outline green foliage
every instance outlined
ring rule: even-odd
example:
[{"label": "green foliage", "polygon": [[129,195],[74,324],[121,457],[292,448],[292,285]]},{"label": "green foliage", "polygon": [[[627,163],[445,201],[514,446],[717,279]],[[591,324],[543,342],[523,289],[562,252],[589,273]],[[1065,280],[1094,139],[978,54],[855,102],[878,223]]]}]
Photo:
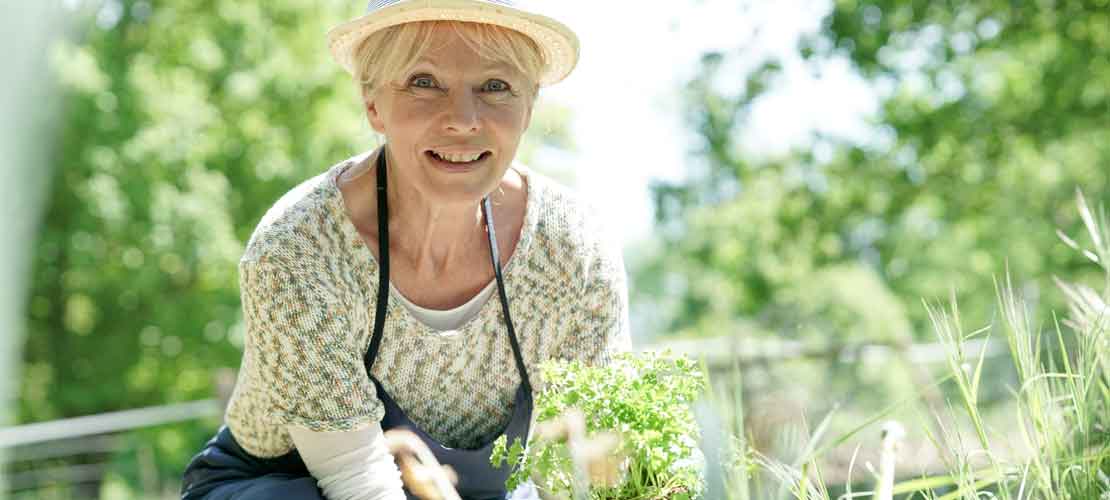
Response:
[{"label": "green foliage", "polygon": [[[316,9],[295,1],[268,2],[265,6],[222,1],[172,2],[77,2],[71,18],[74,41],[57,43],[50,58],[63,88],[64,116],[45,221],[36,246],[19,413],[21,423],[214,397],[213,376],[218,368],[238,366],[242,336],[236,265],[250,231],[269,205],[294,184],[368,145],[353,87],[325,56],[320,39],[327,27],[349,12],[347,2],[315,2]],[[158,476],[173,485],[189,459],[215,430],[212,421],[149,430],[136,437],[149,445]]]},{"label": "green foliage", "polygon": [[[1061,238],[1101,268],[1101,291],[1084,284],[1057,281],[1070,311],[1066,319],[1041,329],[1028,303],[1008,276],[996,285],[1001,317],[997,329],[965,332],[956,303],[947,308],[927,306],[936,334],[945,348],[947,365],[944,376],[936,382],[954,385],[959,390],[946,415],[930,415],[941,423],[939,434],[925,430],[942,455],[945,471],[895,483],[891,492],[915,498],[938,499],[976,498],[1073,500],[1106,498],[1110,493],[1110,319],[1106,314],[1110,297],[1110,222],[1104,210],[1096,212],[1079,196],[1079,213],[1086,227],[1089,243],[1082,245],[1061,232]],[[828,443],[808,447],[799,463],[787,464],[766,456],[752,448],[742,433],[734,432],[729,464],[731,485],[729,498],[770,497],[770,490],[756,480],[764,471],[796,499],[830,498],[816,466],[816,475],[808,474],[804,464],[813,462],[834,445],[851,439],[861,428],[847,434],[831,437]],[[975,337],[995,333],[1005,339],[1018,380],[1013,392],[1017,410],[1009,423],[1017,432],[988,426],[982,417],[981,378],[984,357],[969,355],[965,343]],[[868,427],[886,416],[886,410],[863,424]],[[822,442],[823,423],[809,442]],[[726,412],[739,403],[737,396],[726,400]],[[741,423],[734,429],[742,429],[743,414],[737,416]],[[858,495],[871,495],[875,492],[857,491]]]},{"label": "green foliage", "polygon": [[[890,0],[836,1],[820,32],[803,40],[794,56],[813,73],[832,60],[848,58],[878,95],[882,107],[873,119],[873,139],[863,144],[817,134],[795,151],[779,156],[759,157],[744,151],[743,131],[760,125],[749,118],[753,105],[785,76],[783,61],[770,59],[739,82],[728,69],[735,58],[750,62],[750,52],[706,54],[699,73],[685,88],[687,120],[697,134],[694,168],[686,180],[654,186],[661,250],[635,273],[636,301],[653,310],[660,301],[670,313],[657,323],[659,331],[713,336],[747,317],[784,336],[881,341],[928,338],[929,320],[918,300],[946,297],[953,288],[969,324],[986,324],[994,310],[992,277],[1004,273],[1003,254],[1014,274],[1035,279],[1020,286],[1048,287],[1043,271],[1050,268],[1071,279],[1088,273],[1080,258],[1052,238],[1055,226],[1070,230],[1081,224],[1074,212],[1060,210],[1078,184],[1097,200],[1110,196],[1110,85],[1110,11],[1103,2],[909,2]],[[1046,308],[1063,306],[1057,297],[1044,294]]]},{"label": "green foliage", "polygon": [[[1084,223],[1068,203],[1078,185],[1094,200],[1110,200],[1110,7],[1106,1],[1067,2],[834,0],[817,33],[804,37],[794,53],[762,59],[750,49],[704,54],[698,74],[684,87],[686,120],[695,136],[687,178],[653,186],[658,238],[654,253],[633,269],[633,302],[656,334],[698,336],[774,336],[801,340],[808,345],[934,341],[929,314],[920,301],[951,297],[960,304],[961,323],[976,331],[1000,315],[994,278],[1009,273],[1022,279],[1013,285],[1042,317],[1067,305],[1053,289],[1052,274],[1069,283],[1098,279],[1085,258],[1054,237],[1057,228],[1074,235]],[[816,133],[792,151],[761,156],[746,150],[747,131],[763,126],[752,118],[757,105],[795,72],[819,73],[847,60],[880,102],[868,140],[858,141]],[[850,382],[851,389],[834,427],[865,420],[872,409],[860,410],[865,396],[882,408],[902,393],[928,388],[925,404],[941,412],[945,396],[978,395],[985,414],[992,399],[1012,401],[1005,385],[1016,382],[1013,367],[991,359],[983,363],[977,385],[946,384],[932,392],[930,366],[884,366],[877,384],[851,379],[868,360],[848,365],[833,362],[804,373],[797,363],[764,367],[773,380],[748,375],[749,415],[767,408],[757,399],[783,386],[810,392],[796,398],[822,415],[841,393],[827,389]],[[745,75],[736,67],[755,67]]]},{"label": "green foliage", "polygon": [[[208,1],[165,3],[128,2],[104,4],[94,25],[86,11],[77,11],[78,42],[58,44],[51,57],[65,89],[66,112],[46,222],[38,244],[21,413],[24,422],[160,403],[212,397],[211,375],[216,367],[238,365],[240,335],[236,266],[245,239],[266,208],[289,187],[360,148],[359,110],[351,87],[317,49],[320,33],[340,18],[342,2],[324,3],[309,11],[299,1],[269,2],[265,8],[233,2]],[[110,4],[123,9],[111,24]]]},{"label": "green foliage", "polygon": [[[545,384],[534,409],[538,424],[554,421],[574,409],[584,414],[587,435],[614,431],[620,438],[620,453],[628,460],[623,464],[625,476],[616,486],[594,487],[589,491],[592,499],[615,499],[693,498],[702,491],[702,460],[697,445],[698,432],[691,406],[705,388],[704,376],[695,363],[683,357],[652,353],[623,353],[615,356],[610,365],[593,367],[578,362],[552,361],[542,365],[542,376]],[[503,436],[495,446],[491,460],[497,467],[502,463],[519,464],[506,486],[511,490],[531,476],[539,487],[547,492],[571,494],[578,483],[571,453],[565,442],[539,439],[532,441],[524,451],[518,441],[508,446]]]}]

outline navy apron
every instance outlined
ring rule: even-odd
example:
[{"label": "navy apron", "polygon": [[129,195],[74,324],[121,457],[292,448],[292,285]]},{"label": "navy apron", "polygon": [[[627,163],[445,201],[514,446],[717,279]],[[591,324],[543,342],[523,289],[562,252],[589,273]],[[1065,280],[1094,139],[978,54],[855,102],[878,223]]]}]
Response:
[{"label": "navy apron", "polygon": [[[504,285],[490,201],[487,196],[482,205],[498,292],[517,369],[521,379],[515,395],[512,418],[504,429],[482,438],[482,446],[476,449],[455,449],[444,446],[411,421],[377,380],[369,375],[386,410],[380,426],[385,430],[405,428],[418,436],[442,464],[451,466],[458,475],[457,491],[462,498],[469,500],[526,500],[538,497],[534,485],[526,484],[509,496],[504,485],[512,469],[507,464],[495,469],[489,462],[493,442],[503,434],[511,444],[515,439],[527,440],[533,406],[532,389],[514,330]],[[185,469],[182,488],[182,500],[257,500],[275,498],[298,500],[323,500],[322,492],[295,449],[280,457],[270,458],[254,457],[241,448],[225,424]],[[388,206],[386,192],[386,155],[383,147],[377,161],[377,193],[380,265],[374,331],[364,361],[367,374],[371,373],[382,339],[389,294]],[[416,499],[406,488],[406,497]]]}]

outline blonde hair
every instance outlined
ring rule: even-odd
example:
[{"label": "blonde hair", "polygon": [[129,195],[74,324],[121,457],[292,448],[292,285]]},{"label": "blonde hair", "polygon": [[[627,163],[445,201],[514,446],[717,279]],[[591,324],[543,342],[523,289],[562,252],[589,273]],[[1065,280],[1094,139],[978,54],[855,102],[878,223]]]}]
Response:
[{"label": "blonde hair", "polygon": [[363,89],[365,95],[372,95],[382,84],[398,78],[408,71],[430,47],[432,37],[436,30],[450,26],[469,47],[484,58],[509,64],[530,80],[531,86],[529,93],[533,98],[537,95],[539,78],[546,63],[542,51],[531,38],[517,31],[491,24],[451,21],[420,21],[393,26],[373,33],[360,43],[356,51],[355,62],[355,76]]}]

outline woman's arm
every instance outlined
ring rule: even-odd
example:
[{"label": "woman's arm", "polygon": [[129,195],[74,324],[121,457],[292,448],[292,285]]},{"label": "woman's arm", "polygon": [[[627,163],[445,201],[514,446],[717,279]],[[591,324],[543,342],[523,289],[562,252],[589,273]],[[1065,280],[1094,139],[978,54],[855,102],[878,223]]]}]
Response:
[{"label": "woman's arm", "polygon": [[368,317],[350,304],[357,301],[344,295],[339,279],[321,270],[312,258],[291,259],[283,254],[262,260],[241,262],[240,273],[244,316],[247,326],[243,372],[247,382],[239,387],[250,397],[232,405],[228,418],[236,420],[248,441],[266,443],[254,436],[270,436],[287,433],[285,442],[295,448],[328,499],[404,500],[399,473],[384,442],[380,422],[384,409],[368,376],[362,358]]},{"label": "woman's arm", "polygon": [[255,420],[283,426],[293,424],[319,432],[332,432],[358,429],[381,420],[384,408],[366,372],[362,357],[366,342],[365,334],[367,319],[338,289],[339,278],[331,276],[311,259],[294,255],[240,263],[240,282],[246,328],[244,369],[250,382],[249,388],[260,396],[251,401],[256,407],[245,408]]}]

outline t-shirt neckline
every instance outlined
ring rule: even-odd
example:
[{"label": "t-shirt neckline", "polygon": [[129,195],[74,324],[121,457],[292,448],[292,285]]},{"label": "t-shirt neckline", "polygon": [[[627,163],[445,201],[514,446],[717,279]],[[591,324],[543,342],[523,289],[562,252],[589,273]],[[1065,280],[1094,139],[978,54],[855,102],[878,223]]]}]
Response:
[{"label": "t-shirt neckline", "polygon": [[[351,240],[356,257],[369,263],[364,284],[370,298],[368,306],[373,310],[378,286],[378,262],[353,223],[337,183],[338,179],[347,169],[366,161],[374,154],[370,151],[337,164],[326,175],[326,185],[335,215],[339,220],[346,239]],[[468,332],[490,314],[500,314],[500,300],[487,300],[474,315],[454,330],[439,331],[418,320],[399,300],[400,292],[390,284],[390,298],[387,311],[391,322],[396,322],[399,328],[416,332],[426,338],[448,341],[469,337]],[[502,270],[507,295],[511,303],[515,272],[512,271],[518,266],[517,262],[526,259],[538,222],[538,205],[541,191],[535,184],[541,179],[520,164],[509,166],[523,178],[525,191],[525,210],[524,219],[516,245]]]}]

